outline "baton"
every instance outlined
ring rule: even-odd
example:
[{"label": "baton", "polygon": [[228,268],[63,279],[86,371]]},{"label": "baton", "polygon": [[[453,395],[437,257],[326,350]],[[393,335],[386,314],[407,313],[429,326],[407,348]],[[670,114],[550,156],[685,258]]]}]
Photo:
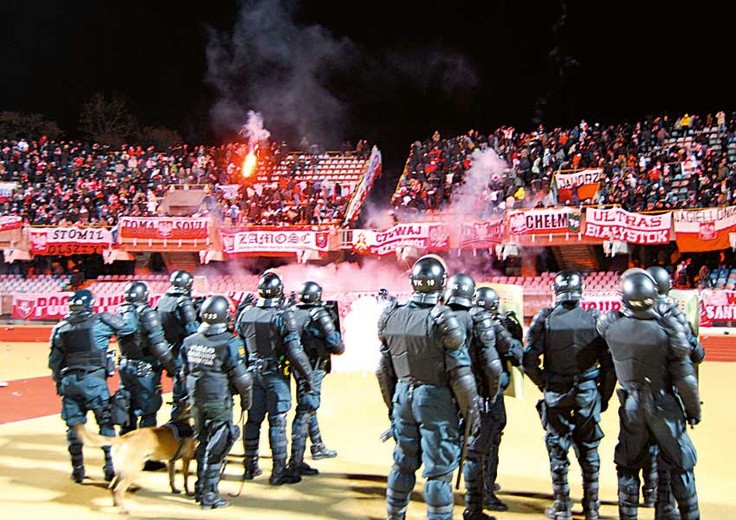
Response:
[{"label": "baton", "polygon": [[380,434],[380,439],[382,443],[385,442],[393,437],[392,427],[390,427]]}]

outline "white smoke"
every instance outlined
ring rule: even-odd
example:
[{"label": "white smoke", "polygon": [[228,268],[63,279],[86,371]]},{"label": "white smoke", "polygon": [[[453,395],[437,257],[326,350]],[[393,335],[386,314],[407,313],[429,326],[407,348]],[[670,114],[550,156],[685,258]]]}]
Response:
[{"label": "white smoke", "polygon": [[269,131],[264,128],[263,118],[261,113],[250,110],[247,114],[247,120],[245,125],[241,129],[240,133],[247,139],[249,149],[254,149],[259,144],[268,140],[271,134]]},{"label": "white smoke", "polygon": [[506,174],[507,165],[491,147],[484,150],[476,149],[471,153],[471,167],[465,172],[463,184],[454,188],[449,211],[460,216],[471,216],[480,217],[488,202],[481,200],[481,195],[487,188],[494,176],[501,180]]},{"label": "white smoke", "polygon": [[380,342],[377,335],[377,321],[388,302],[379,302],[374,296],[363,296],[352,302],[349,312],[342,321],[343,339],[345,346],[345,354],[333,357],[333,371],[338,372],[374,372],[377,367],[380,356]]}]

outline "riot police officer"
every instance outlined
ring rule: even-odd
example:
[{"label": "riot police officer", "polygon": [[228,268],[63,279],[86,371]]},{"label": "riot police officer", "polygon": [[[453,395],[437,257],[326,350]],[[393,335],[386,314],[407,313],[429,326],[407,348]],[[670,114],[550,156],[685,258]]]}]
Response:
[{"label": "riot police officer", "polygon": [[467,445],[465,462],[463,468],[463,476],[466,486],[464,520],[481,520],[492,518],[483,513],[483,497],[485,473],[484,467],[491,444],[493,427],[491,421],[490,411],[499,393],[502,367],[496,346],[497,339],[491,314],[487,310],[473,305],[472,301],[475,291],[475,282],[471,276],[462,273],[454,275],[448,280],[445,301],[446,305],[454,311],[465,330],[470,357],[480,400],[480,428],[472,443]]},{"label": "riot police officer", "polygon": [[292,369],[298,371],[301,376],[307,392],[311,391],[312,369],[301,344],[299,327],[293,308],[283,306],[284,300],[282,279],[274,272],[268,271],[261,276],[258,285],[258,299],[255,305],[246,307],[241,311],[236,324],[236,330],[245,343],[247,354],[247,363],[254,379],[253,405],[249,410],[243,437],[245,455],[243,479],[250,480],[263,473],[258,466],[260,430],[267,413],[269,424],[269,438],[273,459],[272,472],[269,481],[271,485],[293,484],[302,480],[298,470],[287,471],[286,463],[287,453],[286,416],[291,406],[290,375]]},{"label": "riot police officer", "polygon": [[672,491],[677,502],[682,520],[692,520],[700,518],[693,471],[696,461],[696,451],[686,431],[685,422],[695,425],[700,421],[701,412],[697,379],[691,359],[691,347],[688,341],[687,330],[673,314],[662,316],[657,312],[657,283],[648,273],[643,271],[630,273],[622,279],[623,311],[612,311],[600,317],[597,328],[608,344],[613,357],[616,375],[622,388],[618,395],[621,401],[619,439],[614,455],[618,476],[619,498],[619,517],[623,520],[637,519],[639,491],[639,472],[651,444],[659,445],[662,459],[670,470]]},{"label": "riot police officer", "polygon": [[[124,290],[124,303],[119,306],[118,313],[124,320],[136,323],[136,329],[133,334],[117,337],[120,352],[119,367],[121,386],[130,392],[131,398],[128,424],[120,429],[121,435],[140,427],[156,426],[157,422],[156,415],[162,404],[161,389],[161,373],[163,367],[172,377],[176,370],[176,365],[157,313],[148,304],[148,288],[144,282],[137,281],[128,284]],[[151,469],[155,466],[149,463],[154,461],[147,461],[147,467]],[[165,463],[158,463],[156,467],[165,467]]]},{"label": "riot police officer", "polygon": [[[561,271],[556,276],[553,284],[555,307],[542,309],[535,315],[527,334],[527,343],[523,356],[524,371],[544,394],[537,406],[546,433],[545,440],[549,456],[553,490],[555,501],[545,512],[548,518],[563,520],[572,519],[567,475],[569,463],[568,450],[573,445],[583,476],[583,508],[586,520],[597,520],[600,504],[598,495],[599,459],[598,446],[604,435],[599,425],[600,413],[606,409],[615,385],[615,376],[610,355],[606,344],[596,330],[596,323],[599,313],[595,310],[583,310],[579,304],[583,289],[582,276],[576,271]],[[540,357],[544,357],[544,370],[540,366]]]},{"label": "riot police officer", "polygon": [[322,301],[322,287],[314,281],[308,281],[299,288],[300,303],[295,307],[296,318],[301,334],[301,340],[304,350],[308,357],[312,368],[312,381],[314,385],[311,393],[306,390],[297,371],[295,375],[297,386],[297,404],[292,425],[292,443],[289,467],[303,475],[314,475],[318,472],[303,461],[307,434],[312,442],[311,451],[313,459],[330,458],[337,456],[336,452],[327,449],[322,441],[317,416],[317,410],[320,406],[322,381],[331,368],[330,358],[332,354],[339,355],[345,351],[341,336],[334,319]]},{"label": "riot police officer", "polygon": [[483,502],[486,509],[497,511],[507,511],[509,507],[496,496],[496,482],[498,471],[500,442],[507,422],[504,394],[510,383],[510,365],[520,367],[522,362],[523,348],[522,342],[523,336],[523,330],[513,311],[507,311],[505,315],[501,315],[500,300],[499,295],[493,288],[486,287],[476,289],[472,303],[489,313],[496,341],[496,347],[501,361],[502,371],[500,379],[500,388],[495,398],[491,403],[488,415],[490,445],[488,449],[488,455],[485,459],[485,466]]},{"label": "riot police officer", "polygon": [[159,300],[157,307],[159,319],[163,327],[166,339],[172,347],[172,353],[177,364],[177,368],[174,378],[172,393],[173,404],[170,419],[175,420],[181,416],[186,406],[186,385],[181,375],[181,368],[180,349],[184,338],[196,332],[198,327],[197,315],[191,295],[193,283],[193,278],[190,273],[182,270],[177,270],[170,275],[170,287]]},{"label": "riot police officer", "polygon": [[[655,518],[669,520],[678,518],[675,501],[671,491],[670,472],[662,458],[658,446],[654,443],[651,448],[650,459],[643,467],[643,483],[642,490],[646,505],[650,507],[655,506]],[[703,347],[684,314],[675,301],[669,298],[669,293],[672,288],[672,281],[668,272],[660,266],[652,266],[646,269],[656,282],[658,293],[656,307],[657,312],[662,316],[673,316],[686,330],[691,350],[690,359],[696,367],[705,359],[705,353]],[[623,274],[631,273],[637,271],[632,269]]]},{"label": "riot police officer", "polygon": [[466,333],[456,314],[449,307],[439,304],[446,281],[446,265],[437,255],[425,255],[416,261],[410,275],[413,293],[409,301],[401,305],[394,302],[385,309],[378,322],[378,335],[381,342],[381,358],[376,372],[384,401],[388,408],[394,437],[397,443],[394,453],[394,464],[388,476],[387,489],[387,510],[389,520],[404,519],[416,478],[415,473],[422,464],[425,480],[424,494],[429,520],[450,520],[453,516],[452,474],[460,459],[458,406],[466,423],[466,442],[471,445],[479,427],[478,395],[469,353],[465,345]]},{"label": "riot police officer", "polygon": [[240,395],[241,409],[246,410],[250,407],[252,398],[252,376],[247,372],[243,357],[245,352],[242,341],[233,335],[229,327],[230,316],[228,300],[222,295],[208,297],[202,304],[200,315],[202,320],[197,333],[184,339],[182,346],[183,369],[191,402],[198,442],[196,455],[198,478],[195,484],[195,498],[200,502],[202,510],[226,507],[231,504],[219,495],[218,486],[222,464],[228,452],[241,433],[239,427],[233,423],[233,401],[231,393],[231,387]]},{"label": "riot police officer", "polygon": [[[83,461],[82,441],[77,436],[73,428],[76,424],[85,424],[88,411],[93,411],[101,435],[115,437],[115,432],[108,405],[110,396],[106,378],[114,373],[114,351],[108,351],[109,341],[113,335],[126,335],[135,331],[135,324],[126,322],[119,317],[106,313],[93,313],[93,294],[86,289],[75,292],[69,301],[69,313],[53,329],[50,342],[49,367],[59,395],[62,396],[62,418],[67,426],[67,441],[73,469],[71,478],[77,483],[81,483],[85,477],[85,469]],[[103,447],[105,462],[103,469],[105,480],[110,481],[115,477],[109,446]]]}]

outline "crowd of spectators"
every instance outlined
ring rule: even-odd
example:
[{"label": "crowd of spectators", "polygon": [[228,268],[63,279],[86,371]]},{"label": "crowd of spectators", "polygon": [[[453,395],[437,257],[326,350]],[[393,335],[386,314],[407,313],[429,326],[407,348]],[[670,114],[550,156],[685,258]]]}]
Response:
[{"label": "crowd of spectators", "polygon": [[[0,140],[0,215],[20,215],[26,224],[44,226],[114,226],[120,216],[155,216],[164,214],[160,202],[166,191],[174,185],[204,185],[210,195],[198,211],[199,215],[212,214],[234,224],[267,225],[336,223],[342,219],[348,200],[341,184],[327,180],[305,179],[306,174],[318,171],[321,154],[304,154],[289,163],[287,174],[273,182],[258,182],[257,175],[271,170],[288,157],[286,144],[270,142],[257,149],[258,170],[249,180],[243,177],[242,164],[250,149],[247,145],[233,143],[217,147],[191,147],[183,145],[165,151],[126,145],[117,149],[105,145],[72,141],[51,141],[43,137],[37,141]],[[241,188],[222,190],[217,187],[238,184]]]},{"label": "crowd of spectators", "polygon": [[[471,207],[472,213],[482,218],[511,208],[559,205],[553,186],[555,172],[588,168],[602,168],[604,178],[594,198],[581,200],[575,192],[565,205],[619,205],[632,212],[733,205],[736,201],[736,112],[728,118],[722,111],[714,115],[671,118],[666,115],[636,123],[605,126],[584,121],[570,129],[537,127],[533,132],[520,132],[512,127],[502,127],[487,135],[475,130],[447,139],[437,132],[428,140],[412,144],[406,167],[390,203],[399,220]],[[285,143],[267,142],[255,149],[259,169],[249,178],[244,178],[241,165],[252,148],[239,142],[216,147],[182,145],[165,151],[126,145],[117,149],[105,145],[70,141],[51,141],[43,137],[36,141],[0,140],[0,215],[20,215],[27,224],[58,226],[75,224],[114,226],[120,216],[150,216],[163,214],[160,202],[167,189],[176,184],[206,185],[210,195],[198,214],[211,213],[229,223],[244,225],[308,225],[341,222],[349,197],[344,185],[315,175],[326,154],[312,145],[301,154],[290,155]],[[480,173],[482,184],[478,185],[477,154],[493,151],[498,163]],[[258,180],[278,165],[286,167],[285,174],[265,182]],[[349,154],[366,155],[369,147],[363,140]]]},{"label": "crowd of spectators", "polygon": [[593,168],[601,168],[604,177],[594,198],[581,200],[576,192],[564,205],[620,205],[628,211],[654,211],[684,208],[726,206],[736,203],[736,112],[729,117],[721,110],[716,115],[708,114],[705,118],[686,114],[676,119],[665,115],[636,123],[605,126],[583,122],[570,129],[548,129],[541,125],[531,133],[519,132],[514,127],[502,127],[487,135],[474,130],[456,137],[442,138],[437,131],[431,138],[412,144],[406,169],[397,186],[391,201],[392,208],[401,220],[452,211],[476,161],[477,154],[492,150],[501,162],[485,169],[483,186],[475,186],[477,179],[473,179],[477,216],[485,216],[496,211],[524,207],[547,207],[559,204],[552,186],[555,172]]}]

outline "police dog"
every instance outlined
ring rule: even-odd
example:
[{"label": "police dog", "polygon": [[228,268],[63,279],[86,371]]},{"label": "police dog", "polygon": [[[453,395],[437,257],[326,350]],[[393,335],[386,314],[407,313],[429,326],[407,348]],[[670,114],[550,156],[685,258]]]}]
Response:
[{"label": "police dog", "polygon": [[[74,426],[78,436],[85,444],[97,447],[112,446],[111,453],[115,472],[115,476],[109,486],[112,492],[114,505],[118,507],[122,514],[128,514],[123,501],[126,492],[141,472],[146,461],[150,460],[166,462],[168,466],[169,482],[172,493],[178,494],[182,491],[175,486],[175,461],[182,459],[182,472],[184,476],[184,487],[187,495],[192,496],[188,483],[190,462],[195,458],[196,442],[194,437],[183,437],[179,439],[174,433],[177,424],[142,428],[131,431],[119,437],[107,437],[88,431],[83,423]],[[187,419],[185,426],[191,428]]]}]

